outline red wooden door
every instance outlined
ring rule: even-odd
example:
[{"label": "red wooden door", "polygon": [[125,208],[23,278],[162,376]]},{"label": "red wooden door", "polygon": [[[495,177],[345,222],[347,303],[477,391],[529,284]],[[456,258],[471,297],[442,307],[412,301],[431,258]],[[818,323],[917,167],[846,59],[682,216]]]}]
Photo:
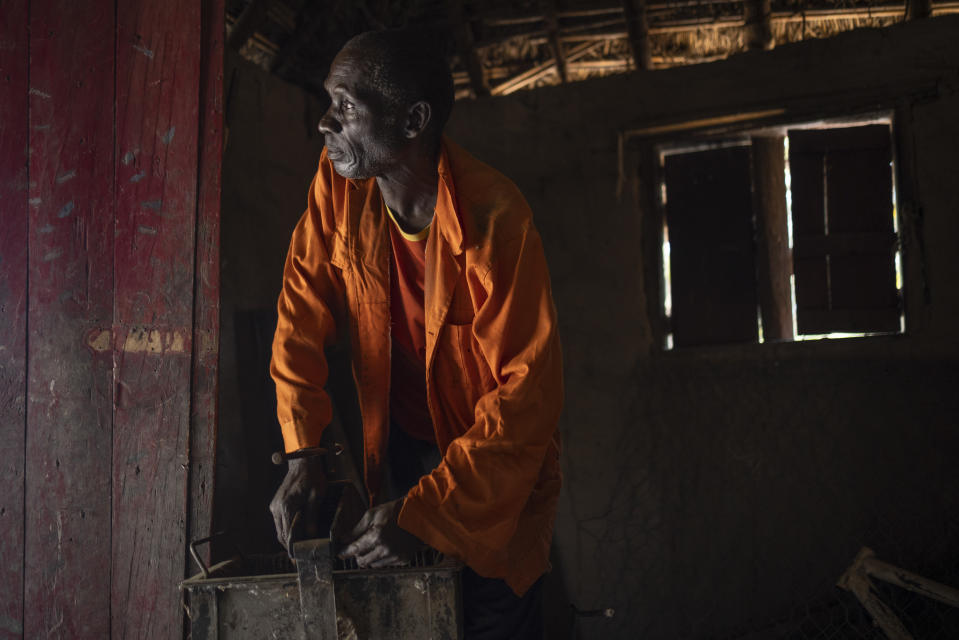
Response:
[{"label": "red wooden door", "polygon": [[186,538],[206,532],[209,522],[212,472],[217,334],[219,188],[223,11],[222,0],[90,0],[17,0],[0,6],[0,377],[0,610],[0,637],[177,637],[183,627],[177,584],[184,574]]}]

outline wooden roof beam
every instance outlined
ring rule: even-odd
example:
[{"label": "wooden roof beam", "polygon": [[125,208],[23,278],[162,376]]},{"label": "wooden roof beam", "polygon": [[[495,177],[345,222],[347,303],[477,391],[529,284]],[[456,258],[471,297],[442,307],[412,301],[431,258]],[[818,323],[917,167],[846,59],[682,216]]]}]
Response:
[{"label": "wooden roof beam", "polygon": [[[801,12],[791,11],[775,11],[771,13],[771,23],[819,22],[836,20],[902,18],[904,14],[904,4],[889,3],[876,5],[835,9],[807,9]],[[648,30],[651,35],[684,32],[699,29],[743,28],[744,22],[742,17],[727,16],[723,17],[705,17],[686,19],[675,19],[655,20]],[[622,20],[604,21],[560,29],[560,41],[565,43],[624,38],[629,35],[624,30]],[[482,49],[500,45],[516,37],[524,37],[534,44],[548,43],[546,32],[541,28],[533,28],[528,31],[490,39],[476,43],[477,48]],[[936,0],[931,3],[932,16],[959,13],[959,0]],[[656,3],[647,5],[647,13],[668,6]],[[686,0],[677,0],[676,7],[691,4]],[[703,4],[711,4],[716,0],[702,0]],[[564,17],[565,13],[559,12],[559,18]],[[489,20],[484,20],[485,25],[491,24]],[[920,2],[925,0],[910,0]]]},{"label": "wooden roof beam", "polygon": [[771,0],[744,0],[744,41],[746,50],[771,50],[774,46],[775,42],[771,27]]},{"label": "wooden roof beam", "polygon": [[622,0],[624,16],[626,20],[626,24],[629,42],[635,65],[637,69],[647,70],[651,68],[651,51],[649,39],[649,27],[645,0]]},{"label": "wooden roof beam", "polygon": [[237,50],[241,49],[265,22],[272,0],[252,0],[236,20],[229,35],[228,45]]},{"label": "wooden roof beam", "polygon": [[[507,95],[523,88],[537,81],[553,71],[555,67],[555,60],[549,60],[526,71],[495,87],[491,91],[492,95]],[[604,43],[600,41],[584,43],[570,50],[565,57],[568,63],[583,57]]]},{"label": "wooden roof beam", "polygon": [[[904,12],[903,5],[878,5],[880,6],[848,9],[808,10],[802,14],[786,11],[776,11],[771,13],[771,22],[779,24],[809,22],[826,22],[836,20],[848,20],[894,18],[902,19]],[[649,33],[653,35],[688,32],[700,29],[721,29],[742,28],[745,24],[743,18],[699,18],[658,22],[649,28]],[[573,42],[606,41],[612,39],[628,38],[628,33],[620,29],[588,33],[574,33],[561,32],[560,40],[568,43]],[[959,13],[959,2],[935,2],[933,6],[933,16]],[[545,37],[541,34],[529,34],[529,42],[534,43],[545,43]],[[488,43],[480,46],[493,46],[498,43]]]},{"label": "wooden roof beam", "polygon": [[[612,17],[618,20],[622,19],[624,9],[622,5],[603,8],[557,11],[558,19],[576,19],[606,17]],[[486,26],[495,27],[506,27],[540,23],[546,21],[546,15],[530,14],[529,15],[513,16],[496,15],[483,18],[483,22]],[[729,4],[731,0],[669,0],[665,2],[649,3],[647,9],[651,11],[660,10],[672,10],[683,7],[701,7],[714,4]]]},{"label": "wooden roof beam", "polygon": [[297,21],[296,29],[271,62],[270,70],[275,73],[285,62],[293,57],[305,45],[309,42],[324,23],[325,12],[321,10],[315,10],[312,16],[305,17],[305,8]]},{"label": "wooden roof beam", "polygon": [[906,0],[905,20],[912,20],[932,17],[932,0]]},{"label": "wooden roof beam", "polygon": [[[602,59],[600,60],[579,61],[569,62],[567,66],[572,81],[578,74],[599,73],[626,72],[635,67],[631,59]],[[723,55],[699,56],[694,55],[680,56],[654,56],[650,57],[654,68],[661,66],[668,66],[716,61],[727,57]],[[486,76],[491,80],[500,80],[512,77],[509,69],[505,67],[492,67],[485,69]],[[470,91],[462,87],[470,82],[466,71],[458,71],[453,73],[454,83],[458,86],[457,91]]]},{"label": "wooden roof beam", "polygon": [[452,11],[451,20],[459,53],[465,67],[468,73],[473,94],[478,97],[490,95],[490,89],[484,74],[482,64],[475,46],[475,39],[466,13],[465,0],[457,0],[452,3]]},{"label": "wooden roof beam", "polygon": [[545,15],[545,21],[548,41],[554,57],[556,69],[562,83],[568,83],[568,76],[566,59],[562,44],[559,38],[559,26],[556,3],[555,0],[541,0]]}]

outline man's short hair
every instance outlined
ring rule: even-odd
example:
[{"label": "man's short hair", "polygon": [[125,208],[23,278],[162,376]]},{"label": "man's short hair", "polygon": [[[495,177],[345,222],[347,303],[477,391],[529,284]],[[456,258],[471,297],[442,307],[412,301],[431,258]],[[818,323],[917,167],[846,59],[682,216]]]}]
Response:
[{"label": "man's short hair", "polygon": [[343,47],[362,51],[369,66],[367,81],[370,87],[398,106],[406,107],[420,100],[428,102],[431,108],[431,118],[427,130],[438,141],[452,110],[454,99],[453,80],[449,65],[434,33],[421,29],[393,29],[365,32],[354,37]]}]

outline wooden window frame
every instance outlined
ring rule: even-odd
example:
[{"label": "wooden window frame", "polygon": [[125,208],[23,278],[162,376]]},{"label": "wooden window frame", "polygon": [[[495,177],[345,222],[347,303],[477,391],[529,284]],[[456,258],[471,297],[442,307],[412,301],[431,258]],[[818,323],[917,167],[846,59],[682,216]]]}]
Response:
[{"label": "wooden window frame", "polygon": [[[656,213],[644,229],[644,233],[656,232],[651,223],[657,218],[662,225],[658,235],[668,233],[666,208],[668,199],[665,180],[664,163],[665,156],[732,145],[751,144],[755,152],[754,141],[764,137],[787,136],[790,131],[816,129],[822,130],[857,127],[880,124],[888,127],[890,139],[890,173],[892,206],[896,222],[893,227],[895,252],[890,261],[895,270],[898,325],[887,330],[801,334],[794,314],[788,321],[792,326],[791,335],[785,335],[785,321],[782,317],[773,319],[776,325],[772,340],[762,338],[754,342],[719,342],[709,346],[763,344],[771,341],[798,342],[822,338],[873,337],[905,334],[905,261],[902,255],[902,222],[899,218],[900,205],[897,184],[900,171],[896,145],[896,122],[891,110],[815,120],[811,119],[769,122],[743,121],[732,127],[691,130],[671,139],[648,139],[640,178],[640,182],[653,182],[652,197],[647,199],[647,205],[657,208]],[[664,303],[671,297],[666,276],[668,269],[662,245],[655,254],[658,264],[655,270],[659,277],[658,290],[647,278],[647,287],[657,298],[658,322],[653,318],[653,330],[661,350],[673,351],[671,320]],[[796,310],[795,284],[791,283],[791,296],[792,313]],[[792,227],[794,214],[790,205],[785,212],[788,223]],[[755,229],[759,235],[757,249],[764,251],[762,229]],[[793,272],[792,243],[790,241],[788,261],[790,272]],[[769,327],[764,314],[762,325],[763,333]],[[651,248],[652,242],[646,239],[645,246]],[[688,345],[684,348],[693,348],[706,345]],[[757,186],[755,173],[752,187]],[[684,350],[683,345],[675,345],[677,349]],[[759,296],[763,295],[761,282]]]}]

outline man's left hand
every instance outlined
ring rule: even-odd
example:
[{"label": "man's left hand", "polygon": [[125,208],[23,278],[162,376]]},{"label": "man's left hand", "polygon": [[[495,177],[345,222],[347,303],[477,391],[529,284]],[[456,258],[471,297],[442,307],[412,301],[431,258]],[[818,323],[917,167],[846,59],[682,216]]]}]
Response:
[{"label": "man's left hand", "polygon": [[404,502],[403,498],[368,509],[351,533],[352,539],[348,546],[340,554],[341,558],[355,558],[360,568],[378,568],[408,565],[413,553],[425,545],[416,536],[399,527],[397,519]]}]

